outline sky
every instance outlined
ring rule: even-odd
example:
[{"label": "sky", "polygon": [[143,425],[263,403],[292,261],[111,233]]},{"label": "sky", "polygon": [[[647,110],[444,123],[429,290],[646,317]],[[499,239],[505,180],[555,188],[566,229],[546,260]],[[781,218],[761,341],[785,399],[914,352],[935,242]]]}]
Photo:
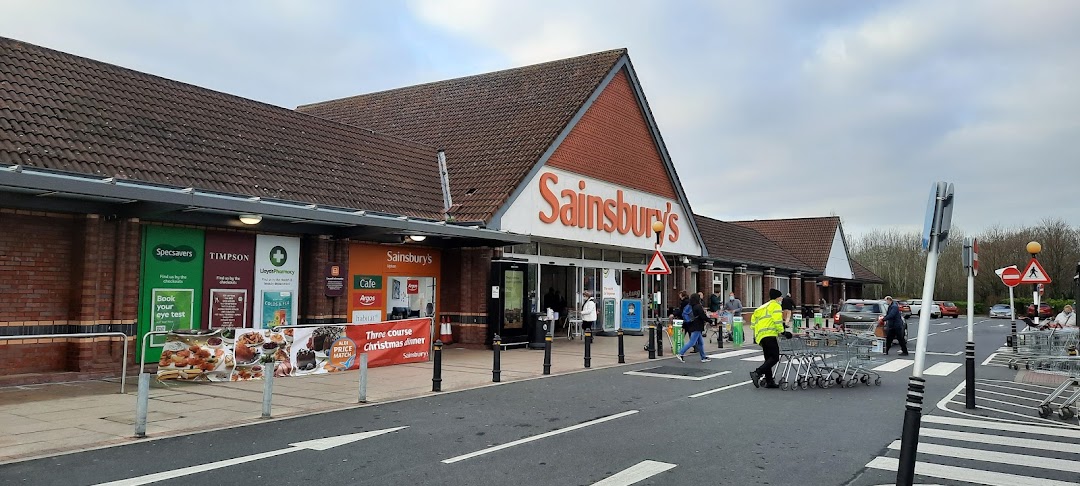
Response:
[{"label": "sky", "polygon": [[920,231],[932,182],[945,181],[955,184],[954,227],[973,234],[993,226],[1030,226],[1045,218],[1059,218],[1080,228],[1080,33],[1080,1],[852,1],[436,0],[253,0],[247,1],[1,0],[0,35],[284,107],[516,67],[616,48],[626,48],[694,213],[724,220],[759,219],[840,215],[846,232],[857,236],[876,229]]}]

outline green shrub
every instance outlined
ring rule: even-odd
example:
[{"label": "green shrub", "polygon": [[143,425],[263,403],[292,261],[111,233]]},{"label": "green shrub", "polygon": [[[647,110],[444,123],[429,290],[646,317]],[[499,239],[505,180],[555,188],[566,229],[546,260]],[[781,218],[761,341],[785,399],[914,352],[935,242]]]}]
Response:
[{"label": "green shrub", "polygon": [[[984,314],[988,314],[988,308],[986,304],[979,302],[975,302],[974,307],[974,313],[978,315]],[[961,316],[965,316],[967,313],[967,303],[960,301],[953,301],[958,308]]]}]

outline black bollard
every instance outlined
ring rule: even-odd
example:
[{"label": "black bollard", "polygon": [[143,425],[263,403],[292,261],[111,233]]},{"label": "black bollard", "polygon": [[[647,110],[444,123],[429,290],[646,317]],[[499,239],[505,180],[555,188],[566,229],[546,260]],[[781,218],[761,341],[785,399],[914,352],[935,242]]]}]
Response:
[{"label": "black bollard", "polygon": [[591,368],[591,354],[592,334],[592,330],[590,329],[585,331],[585,343],[584,368]]},{"label": "black bollard", "polygon": [[657,348],[657,357],[664,357],[663,348],[664,336],[665,330],[662,321],[657,328],[658,329],[656,342]]},{"label": "black bollard", "polygon": [[975,396],[975,346],[974,342],[967,342],[966,347],[966,398],[965,409],[976,409]]},{"label": "black bollard", "polygon": [[651,359],[656,359],[655,341],[656,335],[656,328],[655,324],[649,324],[648,327],[648,344],[647,342],[648,358]]},{"label": "black bollard", "polygon": [[493,360],[493,382],[500,382],[500,373],[501,375],[500,362],[501,338],[498,334],[495,334],[493,338],[493,349],[494,353]]},{"label": "black bollard", "polygon": [[543,375],[550,375],[551,365],[552,339],[552,337],[549,332],[545,337],[545,348],[543,370]]},{"label": "black bollard", "polygon": [[1011,346],[1013,353],[1017,352],[1017,337],[1016,322],[1014,318],[1011,323],[1011,334],[1008,338],[1008,344],[1010,348]]},{"label": "black bollard", "polygon": [[621,328],[617,330],[618,346],[618,363],[625,363],[624,344],[624,334]]},{"label": "black bollard", "polygon": [[897,486],[911,486],[914,480],[919,431],[921,426],[922,405],[925,383],[925,379],[912,376],[909,380],[907,400],[902,432],[902,442],[896,481]]},{"label": "black bollard", "polygon": [[441,340],[436,340],[434,344],[433,357],[433,367],[432,392],[441,392],[441,384],[442,380],[441,375],[441,353],[443,344]]}]

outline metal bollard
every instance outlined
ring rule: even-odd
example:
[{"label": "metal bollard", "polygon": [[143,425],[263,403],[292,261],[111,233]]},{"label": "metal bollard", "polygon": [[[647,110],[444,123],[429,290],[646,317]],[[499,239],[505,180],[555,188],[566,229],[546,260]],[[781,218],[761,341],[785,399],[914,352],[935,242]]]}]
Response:
[{"label": "metal bollard", "polygon": [[434,346],[432,390],[434,392],[440,392],[442,379],[441,376],[441,364],[442,360],[441,356],[443,343],[441,340],[436,340]]},{"label": "metal bollard", "polygon": [[493,382],[500,382],[500,373],[501,375],[500,362],[501,338],[498,334],[495,334],[493,338],[493,349],[494,353],[493,360]]},{"label": "metal bollard", "polygon": [[368,376],[367,378],[368,366],[368,353],[361,353],[360,357],[359,372],[359,380],[358,403],[367,403],[366,393]]},{"label": "metal bollard", "polygon": [[1008,338],[1008,346],[1012,348],[1012,352],[1017,353],[1017,335],[1016,322],[1014,318],[1011,323],[1011,334]]},{"label": "metal bollard", "polygon": [[663,357],[663,343],[664,339],[663,338],[665,331],[663,324],[661,323],[657,328],[656,346],[657,346],[657,357]]},{"label": "metal bollard", "polygon": [[976,409],[975,386],[975,343],[970,341],[966,343],[965,356],[965,380],[966,384],[965,399],[965,409]]},{"label": "metal bollard", "polygon": [[552,336],[550,332],[545,336],[545,348],[543,368],[543,375],[550,375],[551,370]]},{"label": "metal bollard", "polygon": [[271,410],[273,387],[274,374],[271,369],[270,372],[264,374],[263,400],[262,405],[262,418],[271,418]]},{"label": "metal bollard", "polygon": [[148,397],[150,385],[150,373],[141,373],[139,377],[135,429],[135,436],[139,438],[146,437],[146,431],[148,408]]},{"label": "metal bollard", "polygon": [[585,331],[585,343],[584,368],[591,368],[591,353],[592,333],[592,329]]},{"label": "metal bollard", "polygon": [[618,363],[625,363],[624,342],[624,333],[621,328],[617,330],[618,346]]},{"label": "metal bollard", "polygon": [[655,324],[649,324],[648,327],[648,345],[647,343],[648,357],[650,359],[656,359],[655,341],[656,337],[656,328]]}]

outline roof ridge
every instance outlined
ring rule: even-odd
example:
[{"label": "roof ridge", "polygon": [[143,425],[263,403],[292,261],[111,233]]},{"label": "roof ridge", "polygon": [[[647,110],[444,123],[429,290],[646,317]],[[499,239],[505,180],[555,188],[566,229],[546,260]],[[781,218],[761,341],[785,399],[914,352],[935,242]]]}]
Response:
[{"label": "roof ridge", "polygon": [[501,74],[508,74],[515,71],[537,68],[548,65],[579,60],[584,58],[597,57],[617,53],[624,55],[628,52],[628,48],[617,48],[576,56],[531,64],[470,75],[432,81],[354,95],[311,103],[297,105],[296,110],[316,107],[369,96],[393,93],[399,91],[453,82],[458,82],[475,78]]},{"label": "roof ridge", "polygon": [[45,51],[43,54],[61,58],[74,58],[96,66],[104,70],[118,69],[136,77],[144,77],[207,93],[212,93],[231,100],[260,105],[266,108],[285,113],[301,115],[322,125],[329,127],[346,127],[353,130],[363,130],[369,134],[406,143],[418,147],[436,149],[433,145],[380,132],[367,128],[339,122],[334,120],[315,116],[288,108],[257,100],[182,81],[104,61],[47,47],[8,37],[0,36],[0,45],[7,44],[12,48],[27,51]]},{"label": "roof ridge", "polygon": [[839,219],[839,216],[808,216],[806,217],[774,218],[766,219],[738,220],[728,221],[734,224],[745,223],[763,222],[782,221],[811,220],[822,220]]}]

